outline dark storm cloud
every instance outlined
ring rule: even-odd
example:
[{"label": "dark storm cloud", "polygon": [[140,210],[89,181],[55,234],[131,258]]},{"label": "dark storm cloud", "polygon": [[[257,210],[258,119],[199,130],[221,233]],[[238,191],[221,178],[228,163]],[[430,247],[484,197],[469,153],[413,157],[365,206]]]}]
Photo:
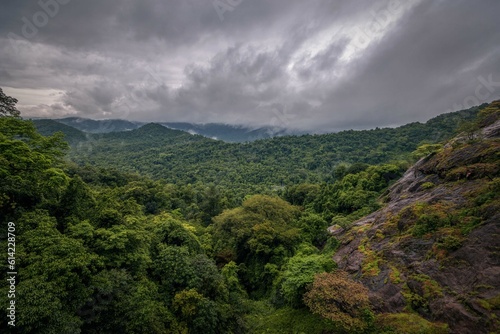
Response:
[{"label": "dark storm cloud", "polygon": [[[424,1],[402,19],[379,44],[373,47],[342,82],[340,88],[333,90],[324,103],[318,119],[323,119],[329,115],[342,127],[372,127],[383,124],[399,124],[412,120],[425,120],[441,112],[467,108],[473,105],[464,105],[463,100],[469,96],[474,96],[481,79],[491,74],[496,81],[500,83],[500,42],[499,25],[495,17],[500,9],[500,3],[492,1],[473,2],[467,1],[456,1],[451,5],[445,1]],[[500,85],[485,99],[476,98],[479,104],[500,97]],[[337,113],[342,115],[342,110],[349,110],[348,116],[337,117]],[[322,124],[313,120],[312,124]]]},{"label": "dark storm cloud", "polygon": [[500,12],[500,3],[495,0],[468,1],[462,0],[379,0],[375,1],[321,0],[306,1],[290,0],[147,0],[143,1],[59,0],[24,1],[4,0],[0,15],[0,85],[7,91],[20,92],[23,97],[36,90],[43,99],[20,100],[20,108],[25,115],[61,116],[65,113],[97,118],[124,118],[141,120],[242,123],[297,128],[322,132],[343,129],[395,125],[417,120],[422,121],[443,112],[464,108],[500,97],[500,24],[495,16]]}]

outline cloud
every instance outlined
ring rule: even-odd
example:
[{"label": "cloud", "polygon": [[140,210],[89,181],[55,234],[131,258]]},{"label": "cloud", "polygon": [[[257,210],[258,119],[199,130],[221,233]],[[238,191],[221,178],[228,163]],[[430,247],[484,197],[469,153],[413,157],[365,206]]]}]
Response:
[{"label": "cloud", "polygon": [[[500,82],[500,24],[495,16],[500,10],[500,2],[492,0],[478,2],[443,0],[394,0],[366,2],[341,0],[337,1],[259,0],[225,1],[233,6],[220,17],[211,1],[199,0],[173,1],[148,0],[142,1],[82,1],[42,0],[43,4],[52,4],[53,15],[48,15],[46,24],[38,24],[46,11],[37,3],[6,0],[0,17],[0,83],[5,89],[19,94],[19,107],[24,115],[58,117],[64,114],[96,118],[123,118],[148,121],[218,122],[238,124],[279,126],[317,132],[396,125],[429,118],[476,102],[483,103],[500,97],[500,86],[478,88],[489,75],[494,82]],[[22,32],[32,23],[38,32],[29,36]],[[61,92],[48,100],[39,96],[54,91]]]}]

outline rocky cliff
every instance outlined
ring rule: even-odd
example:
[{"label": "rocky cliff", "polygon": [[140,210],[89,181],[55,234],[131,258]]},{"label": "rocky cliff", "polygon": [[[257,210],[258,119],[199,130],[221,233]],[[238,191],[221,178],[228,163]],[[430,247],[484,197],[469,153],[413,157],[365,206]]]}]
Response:
[{"label": "rocky cliff", "polygon": [[384,197],[385,206],[378,211],[358,221],[349,230],[331,229],[342,244],[334,256],[337,265],[368,287],[373,308],[387,324],[405,331],[404,326],[409,324],[397,324],[394,319],[425,319],[430,332],[473,333],[499,333],[500,327],[500,100],[489,105],[483,113],[475,131],[471,131],[451,141],[440,150],[422,159],[406,172],[404,176],[388,190]]}]

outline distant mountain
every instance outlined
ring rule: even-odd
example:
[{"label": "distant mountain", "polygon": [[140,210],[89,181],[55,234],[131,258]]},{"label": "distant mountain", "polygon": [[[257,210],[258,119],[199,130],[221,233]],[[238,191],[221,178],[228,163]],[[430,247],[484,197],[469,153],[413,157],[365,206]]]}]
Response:
[{"label": "distant mountain", "polygon": [[[168,128],[187,132],[191,134],[197,134],[208,138],[230,142],[248,142],[280,136],[294,134],[300,134],[296,132],[291,132],[283,128],[269,127],[250,127],[242,125],[232,125],[217,123],[200,124],[183,122],[161,122],[160,124]],[[144,122],[136,122],[118,119],[102,120],[95,120],[76,117],[69,117],[61,119],[52,119],[55,121],[67,125],[84,132],[97,134],[100,133],[107,133],[133,130],[139,128],[145,124]]]},{"label": "distant mountain", "polygon": [[71,160],[82,165],[90,164],[102,167],[112,167],[127,172],[135,172],[154,178],[177,184],[215,183],[242,193],[249,193],[261,186],[266,189],[304,182],[331,182],[333,168],[340,163],[358,163],[378,164],[407,158],[420,144],[444,141],[455,135],[455,130],[462,121],[474,118],[480,108],[476,107],[468,110],[442,115],[423,124],[418,122],[399,127],[358,131],[353,130],[321,135],[282,136],[245,143],[230,143],[214,140],[197,135],[191,135],[186,132],[167,128],[158,124],[148,124],[136,130],[96,135],[90,148],[76,149],[70,153]]},{"label": "distant mountain", "polygon": [[119,119],[99,120],[95,120],[83,118],[75,117],[67,117],[69,118],[58,119],[54,119],[54,121],[70,126],[82,131],[90,133],[108,133],[113,132],[126,131],[136,129],[145,124],[141,122],[135,122],[124,120]]},{"label": "distant mountain", "polygon": [[69,144],[73,146],[88,139],[85,133],[71,126],[66,125],[61,123],[54,120],[46,119],[37,119],[32,121],[37,129],[42,135],[47,136],[52,135],[57,132],[61,132],[65,135],[65,139]]},{"label": "distant mountain", "polygon": [[[161,125],[170,129],[178,130],[230,143],[241,143],[291,135],[303,135],[308,133],[278,127],[267,126],[261,127],[254,127],[243,125],[233,125],[218,123],[208,123],[204,124],[184,122],[157,122]],[[135,130],[148,123],[145,122],[131,121],[118,119],[96,120],[77,117],[68,117],[60,119],[53,119],[51,120],[74,128],[87,133],[96,134],[100,134],[127,131]],[[468,109],[451,113],[439,115],[428,122],[428,126],[440,125],[449,127],[442,130],[446,132],[452,130],[448,128],[456,123],[450,121],[453,117],[454,119],[466,117],[469,113]],[[60,130],[65,133],[70,129]],[[442,122],[447,119],[449,122]]]},{"label": "distant mountain", "polygon": [[169,128],[176,129],[188,132],[192,134],[199,134],[206,137],[214,139],[221,140],[228,142],[248,142],[280,136],[294,134],[299,134],[297,133],[293,133],[283,128],[265,127],[253,128],[240,125],[231,125],[216,123],[200,124],[176,122],[166,122],[161,124]]},{"label": "distant mountain", "polygon": [[183,143],[188,142],[194,142],[204,140],[213,141],[200,135],[191,134],[184,131],[174,129],[170,129],[162,125],[155,123],[149,123],[130,131],[114,132],[103,134],[95,137],[108,141],[124,141],[138,143],[146,142],[154,148],[157,146]]}]

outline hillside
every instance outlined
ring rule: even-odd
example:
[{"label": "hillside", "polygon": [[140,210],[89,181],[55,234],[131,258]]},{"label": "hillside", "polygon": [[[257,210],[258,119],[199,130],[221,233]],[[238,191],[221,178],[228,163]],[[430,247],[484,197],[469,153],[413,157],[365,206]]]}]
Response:
[{"label": "hillside", "polygon": [[285,129],[270,127],[263,127],[253,128],[241,125],[231,125],[214,123],[202,124],[185,123],[175,122],[160,123],[172,129],[176,129],[200,135],[210,138],[220,140],[227,142],[249,142],[257,140],[271,138],[277,136],[282,136],[290,132]]},{"label": "hillside", "polygon": [[497,119],[496,123],[482,129],[482,135],[457,138],[450,142],[440,151],[422,159],[405,173],[403,177],[385,193],[385,207],[354,223],[352,227],[345,230],[337,225],[329,228],[341,244],[334,257],[338,267],[363,283],[369,290],[370,300],[376,312],[386,314],[380,318],[383,324],[399,327],[399,332],[413,333],[412,320],[417,314],[431,321],[444,324],[435,326],[435,330],[448,326],[452,333],[491,333],[500,331],[500,265],[498,253],[500,246],[500,129],[500,101],[489,106],[490,121]]},{"label": "hillside", "polygon": [[80,142],[84,142],[88,139],[86,133],[83,132],[73,127],[48,119],[39,119],[35,120],[32,120],[39,133],[45,136],[50,136],[57,132],[62,132],[66,141],[71,145],[74,146],[78,145]]},{"label": "hillside", "polygon": [[144,124],[140,122],[134,122],[123,120],[118,119],[102,120],[95,120],[77,117],[68,117],[66,118],[58,119],[54,119],[54,121],[73,127],[81,131],[92,133],[108,133],[113,132],[126,131],[136,129]]},{"label": "hillside", "polygon": [[[247,142],[279,136],[285,135],[290,132],[282,128],[270,127],[250,127],[242,125],[233,125],[214,123],[201,124],[181,122],[161,122],[160,124],[171,129],[184,131],[193,134],[198,134],[208,138],[220,140],[227,142]],[[137,129],[145,124],[144,122],[135,122],[117,119],[101,120],[95,120],[76,117],[69,117],[65,118],[51,120],[69,126],[84,132],[97,134],[126,131]]]},{"label": "hillside", "polygon": [[90,164],[102,167],[113,167],[126,172],[132,172],[178,184],[212,183],[237,190],[245,193],[306,182],[313,183],[331,181],[333,168],[340,163],[354,163],[359,162],[373,164],[383,163],[405,158],[423,142],[436,142],[448,139],[453,135],[456,128],[462,121],[473,118],[477,113],[479,108],[473,108],[468,110],[442,115],[423,124],[413,123],[400,127],[358,131],[351,130],[333,134],[292,136],[279,137],[242,144],[221,142],[173,130],[150,126],[130,131],[95,135],[92,141],[75,148],[70,155],[71,159],[79,164]]}]

